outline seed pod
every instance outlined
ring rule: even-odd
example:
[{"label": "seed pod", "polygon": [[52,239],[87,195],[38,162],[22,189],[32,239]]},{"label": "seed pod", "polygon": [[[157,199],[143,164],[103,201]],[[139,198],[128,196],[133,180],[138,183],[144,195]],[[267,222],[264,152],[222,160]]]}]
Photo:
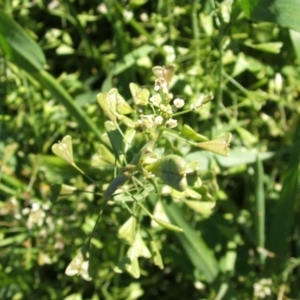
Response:
[{"label": "seed pod", "polygon": [[70,135],[66,135],[59,143],[54,144],[51,148],[54,154],[66,161],[72,165],[74,165],[73,155],[72,144],[72,139]]},{"label": "seed pod", "polygon": [[157,176],[167,184],[173,188],[179,191],[183,191],[187,188],[186,171],[185,167],[186,163],[183,158],[177,155],[169,155],[164,157],[157,160],[156,162],[145,167],[146,170],[152,173]]},{"label": "seed pod", "polygon": [[165,221],[158,218],[153,217],[152,220],[156,222],[161,226],[166,229],[177,232],[183,232],[183,229],[177,226]]},{"label": "seed pod", "polygon": [[91,281],[93,279],[90,277],[89,270],[89,253],[84,247],[75,257],[70,263],[65,271],[66,276],[71,276],[80,275],[83,279],[87,281]]},{"label": "seed pod", "polygon": [[229,148],[232,136],[231,133],[226,133],[226,134],[222,136],[217,139],[205,142],[198,143],[196,146],[205,150],[207,150],[215,153],[220,155],[227,156],[230,154],[230,150]]},{"label": "seed pod", "polygon": [[116,118],[119,114],[123,115],[128,114],[133,112],[133,110],[131,107],[118,92],[117,88],[113,88],[107,93],[100,93],[97,95],[97,99],[100,106],[109,119],[115,123],[116,122]]},{"label": "seed pod", "polygon": [[196,132],[194,129],[189,126],[185,124],[183,127],[182,131],[181,131],[180,135],[186,138],[191,139],[194,141],[201,142],[208,141],[208,138]]},{"label": "seed pod", "polygon": [[149,90],[144,88],[140,88],[139,86],[134,83],[130,83],[129,87],[135,104],[138,106],[145,106],[148,104],[148,100],[150,95],[150,91]]}]

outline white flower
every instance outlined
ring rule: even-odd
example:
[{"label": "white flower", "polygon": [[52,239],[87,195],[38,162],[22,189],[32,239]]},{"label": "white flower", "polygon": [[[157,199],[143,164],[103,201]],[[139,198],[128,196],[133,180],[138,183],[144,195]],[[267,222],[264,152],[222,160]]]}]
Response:
[{"label": "white flower", "polygon": [[151,129],[154,125],[154,115],[144,115],[142,116],[144,124],[147,129]]},{"label": "white flower", "polygon": [[275,76],[275,89],[277,93],[280,93],[282,90],[283,83],[283,79],[280,73],[276,73]]},{"label": "white flower", "polygon": [[156,116],[154,120],[154,123],[157,125],[161,125],[163,121],[163,117],[161,116]]},{"label": "white flower", "polygon": [[148,130],[152,128],[155,124],[154,123],[154,115],[142,115],[140,119],[138,119],[135,123],[135,128],[139,131],[143,131],[148,129]]},{"label": "white flower", "polygon": [[133,17],[133,12],[125,10],[123,11],[123,15],[125,22],[130,22]]},{"label": "white flower", "polygon": [[156,91],[163,90],[161,91],[165,94],[168,94],[168,85],[167,81],[163,78],[159,78],[155,80],[154,90]]},{"label": "white flower", "polygon": [[173,94],[172,93],[168,93],[167,98],[169,101],[173,99]]},{"label": "white flower", "polygon": [[177,98],[173,101],[175,107],[178,108],[182,108],[183,107],[185,103],[183,99]]},{"label": "white flower", "polygon": [[44,210],[37,208],[40,206],[38,205],[33,205],[33,207],[32,207],[27,220],[27,228],[31,229],[35,225],[39,226],[39,227],[43,225],[46,214]]},{"label": "white flower", "polygon": [[165,94],[169,94],[169,90],[167,85],[166,85],[162,87],[162,92]]},{"label": "white flower", "polygon": [[154,106],[159,106],[159,104],[160,104],[162,100],[160,95],[158,94],[154,94],[156,95],[151,96],[149,100]]},{"label": "white flower", "polygon": [[259,282],[254,283],[253,287],[254,289],[254,295],[259,298],[264,298],[267,296],[271,295],[271,290],[270,286],[272,285],[272,281],[271,279],[263,278],[258,281]]},{"label": "white flower", "polygon": [[166,121],[166,126],[170,128],[174,128],[178,125],[178,121],[174,119],[170,118],[170,119]]}]

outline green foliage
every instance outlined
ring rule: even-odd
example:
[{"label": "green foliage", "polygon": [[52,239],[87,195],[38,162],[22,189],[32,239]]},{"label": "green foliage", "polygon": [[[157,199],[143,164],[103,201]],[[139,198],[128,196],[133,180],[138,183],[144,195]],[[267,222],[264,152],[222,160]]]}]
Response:
[{"label": "green foliage", "polygon": [[60,1],[55,2],[4,1],[0,7],[0,160],[1,268],[0,299],[185,299],[228,299],[299,298],[299,235],[298,231],[299,207],[299,57],[299,23],[297,17],[298,1],[116,1],[106,0],[100,3]]},{"label": "green foliage", "polygon": [[245,13],[248,17],[258,21],[264,21],[275,22],[280,25],[291,28],[295,30],[300,31],[300,25],[298,19],[298,13],[297,11],[300,4],[299,0],[289,0],[285,1],[283,0],[267,1],[257,0],[259,1],[243,0],[241,2]]}]

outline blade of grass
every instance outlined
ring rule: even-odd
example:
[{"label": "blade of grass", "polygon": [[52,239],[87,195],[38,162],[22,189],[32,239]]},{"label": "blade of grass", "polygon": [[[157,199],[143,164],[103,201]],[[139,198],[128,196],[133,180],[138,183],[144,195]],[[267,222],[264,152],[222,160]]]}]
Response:
[{"label": "blade of grass", "polygon": [[197,269],[203,273],[206,278],[207,282],[212,282],[216,277],[219,271],[217,262],[212,251],[208,247],[205,242],[196,232],[184,219],[180,213],[179,209],[176,204],[175,205],[170,197],[167,201],[163,201],[163,205],[164,209],[168,216],[170,220],[173,224],[178,226],[183,229],[183,233],[176,234],[181,244],[190,260]]},{"label": "blade of grass", "polygon": [[268,240],[268,249],[276,254],[276,258],[270,262],[276,270],[284,261],[284,259],[287,253],[288,241],[291,232],[292,225],[294,221],[294,208],[299,195],[299,173],[300,153],[299,149],[300,131],[300,122],[298,122],[294,137],[294,143],[292,147],[293,151],[290,155],[288,167],[283,175],[282,188],[278,202],[274,214],[271,227],[271,231]]},{"label": "blade of grass", "polygon": [[12,61],[15,64],[20,68],[26,71],[30,74],[45,88],[51,93],[54,98],[65,106],[71,115],[73,115],[79,124],[81,126],[91,131],[102,141],[101,137],[101,133],[95,125],[79,106],[75,103],[69,94],[51,75],[44,70],[42,68],[45,63],[45,57],[39,45],[35,43],[19,25],[8,17],[4,12],[0,10],[0,45],[5,53]]},{"label": "blade of grass", "polygon": [[100,130],[97,127],[85,113],[76,103],[70,95],[61,84],[58,83],[49,73],[44,70],[39,70],[41,71],[31,74],[32,78],[33,77],[46,89],[50,92],[55,99],[57,101],[64,105],[70,114],[75,118],[79,125],[79,126],[91,131],[98,137],[99,141],[103,143]]},{"label": "blade of grass", "polygon": [[8,17],[1,9],[0,12],[0,46],[9,59],[13,61],[16,65],[28,72],[32,72],[39,71],[45,65],[46,61],[44,54],[38,44],[22,29],[20,25],[13,20]]}]

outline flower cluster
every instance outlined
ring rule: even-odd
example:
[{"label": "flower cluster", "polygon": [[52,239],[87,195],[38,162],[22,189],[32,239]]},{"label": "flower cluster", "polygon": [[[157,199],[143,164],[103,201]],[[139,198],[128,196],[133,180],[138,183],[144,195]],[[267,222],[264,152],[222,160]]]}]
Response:
[{"label": "flower cluster", "polygon": [[[173,119],[172,117],[177,110],[183,108],[186,102],[183,99],[177,98],[173,100],[173,95],[173,94],[169,92],[169,84],[172,78],[174,71],[174,67],[172,64],[171,66],[161,67],[154,67],[153,71],[156,77],[154,88],[155,93],[149,99],[149,103],[152,109],[153,113],[148,115],[140,114],[139,119],[135,123],[135,128],[140,131],[149,130],[156,126],[165,126],[169,128],[175,128],[178,124],[177,120]],[[174,102],[170,104],[172,100]]]},{"label": "flower cluster", "polygon": [[268,278],[263,278],[258,281],[258,282],[254,284],[253,289],[254,287],[254,293],[255,297],[261,298],[262,299],[266,297],[271,295],[271,288],[270,288],[272,285],[272,279]]}]

